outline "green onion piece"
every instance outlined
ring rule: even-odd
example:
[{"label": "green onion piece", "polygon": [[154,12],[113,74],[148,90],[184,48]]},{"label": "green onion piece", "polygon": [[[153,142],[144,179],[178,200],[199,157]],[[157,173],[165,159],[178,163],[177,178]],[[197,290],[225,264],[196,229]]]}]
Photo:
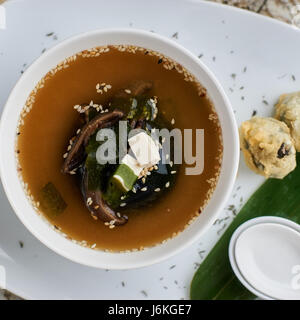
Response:
[{"label": "green onion piece", "polygon": [[136,176],[131,168],[125,164],[121,163],[117,168],[113,175],[109,180],[107,190],[104,196],[106,201],[113,207],[117,207],[122,202],[121,197],[132,189],[134,184],[136,181],[138,177]]},{"label": "green onion piece", "polygon": [[133,187],[134,184],[138,177],[136,176],[131,168],[125,164],[120,164],[114,174],[112,178],[113,183],[118,187],[121,191],[126,192],[130,191]]},{"label": "green onion piece", "polygon": [[64,211],[67,206],[67,205],[62,197],[60,193],[52,182],[48,182],[41,190],[40,199],[40,206],[44,213],[48,215],[53,218],[56,217]]},{"label": "green onion piece", "polygon": [[232,223],[200,266],[195,274],[191,284],[190,294],[191,299],[206,300],[228,300],[255,299],[255,296],[243,287],[232,271],[228,256],[228,249],[230,240],[233,233],[240,225],[250,219],[262,216],[277,216],[289,219],[300,224],[300,199],[299,195],[300,187],[300,152],[297,155],[297,165],[296,169],[283,179],[268,179],[250,198],[240,211]]}]

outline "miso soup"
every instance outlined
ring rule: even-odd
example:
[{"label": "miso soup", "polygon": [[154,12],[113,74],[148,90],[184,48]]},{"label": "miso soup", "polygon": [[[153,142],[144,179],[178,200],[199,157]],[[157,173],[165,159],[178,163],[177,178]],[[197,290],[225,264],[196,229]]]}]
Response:
[{"label": "miso soup", "polygon": [[[99,47],[81,52],[65,60],[47,74],[38,84],[29,97],[21,115],[17,133],[16,154],[20,176],[30,200],[38,213],[47,219],[55,229],[65,234],[69,239],[94,249],[117,251],[137,250],[156,245],[175,236],[186,228],[202,211],[212,195],[219,177],[222,159],[222,134],[217,114],[205,90],[188,71],[171,59],[151,50],[124,45]],[[204,171],[198,175],[186,175],[187,163],[175,164],[172,153],[163,155],[163,141],[154,141],[147,133],[160,129],[204,129]],[[128,129],[144,129],[146,134],[140,134],[139,149],[149,142],[155,155],[149,163],[143,165],[137,154],[120,159],[114,164],[100,164],[97,151],[100,144],[98,137],[100,128],[109,128],[118,135],[121,121],[126,121]],[[134,151],[134,144],[128,140],[128,150]],[[162,157],[169,160],[165,165],[162,161]],[[193,139],[193,150],[197,140]]]}]

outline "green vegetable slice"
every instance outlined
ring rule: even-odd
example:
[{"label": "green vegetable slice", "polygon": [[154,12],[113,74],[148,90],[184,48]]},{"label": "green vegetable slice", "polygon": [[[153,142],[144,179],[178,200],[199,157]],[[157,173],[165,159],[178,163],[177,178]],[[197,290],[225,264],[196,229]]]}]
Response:
[{"label": "green vegetable slice", "polygon": [[111,180],[116,186],[118,188],[123,192],[127,192],[131,190],[132,189],[134,184],[138,177],[136,176],[131,168],[125,164],[120,164],[114,174]]},{"label": "green vegetable slice", "polygon": [[231,268],[228,256],[228,250],[230,239],[233,233],[241,224],[250,219],[261,216],[277,216],[289,219],[300,224],[300,152],[297,155],[297,168],[282,180],[274,179],[267,180],[250,198],[240,211],[232,223],[200,266],[195,274],[191,284],[190,295],[191,299],[206,300],[226,300],[255,299],[256,297],[245,288],[241,284],[235,276]]},{"label": "green vegetable slice", "polygon": [[114,208],[118,207],[122,201],[121,197],[127,194],[128,191],[132,190],[135,183],[138,178],[130,167],[125,164],[120,164],[117,168],[113,175],[109,180],[107,189],[104,195],[105,200]]},{"label": "green vegetable slice", "polygon": [[63,212],[67,206],[67,205],[62,197],[60,193],[52,182],[48,182],[41,190],[40,201],[40,205],[44,212],[49,216],[53,218],[57,216]]}]

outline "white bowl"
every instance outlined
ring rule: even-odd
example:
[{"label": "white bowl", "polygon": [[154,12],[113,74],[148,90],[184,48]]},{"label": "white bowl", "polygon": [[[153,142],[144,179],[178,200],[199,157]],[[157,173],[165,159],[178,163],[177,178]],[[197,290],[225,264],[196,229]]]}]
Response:
[{"label": "white bowl", "polygon": [[[8,198],[15,212],[26,227],[44,244],[59,254],[78,263],[100,268],[115,269],[124,269],[135,268],[149,265],[159,262],[176,254],[194,242],[210,227],[217,217],[219,212],[223,207],[232,189],[237,170],[239,158],[239,144],[237,127],[230,103],[219,83],[209,69],[196,57],[187,50],[173,41],[153,33],[139,30],[127,29],[115,29],[111,30],[97,30],[78,35],[64,41],[47,51],[32,64],[23,74],[10,94],[2,115],[0,133],[0,167],[2,182]],[[16,131],[19,115],[28,96],[39,80],[51,69],[66,58],[85,49],[108,44],[114,45],[119,44],[130,44],[158,51],[178,62],[191,72],[207,90],[208,95],[214,104],[220,120],[222,129],[224,149],[222,168],[218,184],[211,199],[203,212],[192,224],[176,237],[163,244],[138,252],[124,253],[110,253],[82,247],[68,240],[51,228],[48,223],[35,212],[26,197],[17,174],[14,148]]]}]

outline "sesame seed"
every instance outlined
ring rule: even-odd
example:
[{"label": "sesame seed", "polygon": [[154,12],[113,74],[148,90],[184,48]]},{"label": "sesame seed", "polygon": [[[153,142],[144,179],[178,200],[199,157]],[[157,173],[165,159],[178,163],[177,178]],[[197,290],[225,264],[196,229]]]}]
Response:
[{"label": "sesame seed", "polygon": [[140,190],[142,191],[147,191],[147,187],[145,187]]},{"label": "sesame seed", "polygon": [[117,220],[112,220],[108,223],[111,225],[114,225],[116,221]]},{"label": "sesame seed", "polygon": [[86,205],[91,205],[93,202],[91,197],[88,197],[86,203],[88,204]]},{"label": "sesame seed", "polygon": [[122,203],[121,202],[120,207],[125,207],[126,205],[125,201],[124,203]]},{"label": "sesame seed", "polygon": [[169,154],[166,154],[166,160],[170,159],[169,158]]},{"label": "sesame seed", "polygon": [[134,193],[136,193],[136,190],[133,186],[132,191]]},{"label": "sesame seed", "polygon": [[131,90],[127,89],[123,90],[128,94],[131,94]]},{"label": "sesame seed", "polygon": [[174,171],[171,171],[171,174],[175,174],[176,173],[175,169]]},{"label": "sesame seed", "polygon": [[153,191],[157,192],[160,192],[160,188],[157,188]]},{"label": "sesame seed", "polygon": [[117,217],[119,217],[120,219],[121,215],[120,212],[118,212],[116,213]]},{"label": "sesame seed", "polygon": [[127,197],[124,195],[119,198],[122,200],[123,200]]},{"label": "sesame seed", "polygon": [[81,131],[81,129],[78,129],[76,132],[76,134],[79,134]]},{"label": "sesame seed", "polygon": [[109,226],[111,224],[109,222],[105,222],[104,224],[105,226]]},{"label": "sesame seed", "polygon": [[175,124],[175,120],[174,117],[171,121],[171,124],[174,125]]},{"label": "sesame seed", "polygon": [[115,228],[115,225],[110,225],[109,228],[111,229]]},{"label": "sesame seed", "polygon": [[95,243],[90,247],[93,249],[96,247],[96,243]]},{"label": "sesame seed", "polygon": [[170,186],[170,182],[167,182],[165,185],[166,189],[167,188]]},{"label": "sesame seed", "polygon": [[65,153],[63,156],[63,158],[67,158],[68,154],[69,153]]}]

